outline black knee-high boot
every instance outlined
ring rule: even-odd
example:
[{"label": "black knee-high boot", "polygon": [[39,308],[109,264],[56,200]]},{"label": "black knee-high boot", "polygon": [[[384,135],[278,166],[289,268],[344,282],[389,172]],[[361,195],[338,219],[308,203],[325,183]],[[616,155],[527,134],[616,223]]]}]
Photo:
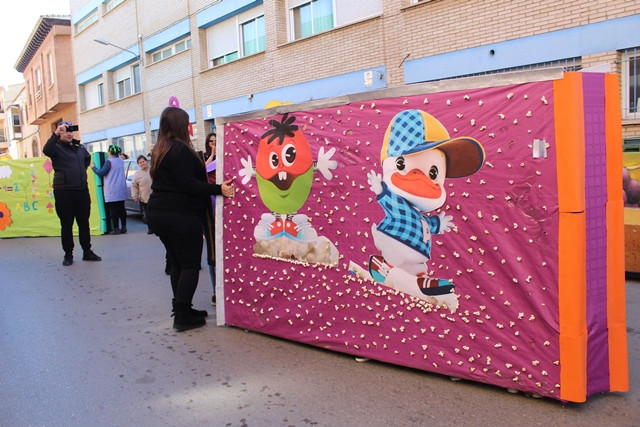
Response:
[{"label": "black knee-high boot", "polygon": [[[172,289],[174,298],[172,300],[172,304],[175,303],[177,293],[178,285],[182,272],[179,266],[171,269],[171,274],[170,276]],[[207,317],[209,313],[205,310],[197,310],[192,308],[190,303],[190,311],[191,315],[201,317]],[[190,298],[192,299],[193,295],[192,293]]]},{"label": "black knee-high boot", "polygon": [[191,308],[190,304],[175,302],[175,300],[173,304],[174,310],[174,321],[173,326],[175,330],[179,332],[197,328],[205,325],[206,321],[204,317],[200,316],[195,316],[190,313]]},{"label": "black knee-high boot", "polygon": [[[199,270],[183,269],[180,273],[173,305],[174,311],[174,328],[178,331],[183,331],[203,326],[206,322],[203,316],[192,314],[192,299],[197,286],[199,274]],[[173,276],[173,268],[172,270],[172,278]]]}]

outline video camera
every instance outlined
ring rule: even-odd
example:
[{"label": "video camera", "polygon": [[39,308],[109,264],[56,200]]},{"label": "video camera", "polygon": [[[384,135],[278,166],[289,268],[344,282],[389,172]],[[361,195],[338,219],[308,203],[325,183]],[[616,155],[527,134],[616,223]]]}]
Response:
[{"label": "video camera", "polygon": [[61,122],[61,124],[64,124],[67,132],[74,132],[79,130],[79,126],[77,125],[72,125],[71,122]]}]

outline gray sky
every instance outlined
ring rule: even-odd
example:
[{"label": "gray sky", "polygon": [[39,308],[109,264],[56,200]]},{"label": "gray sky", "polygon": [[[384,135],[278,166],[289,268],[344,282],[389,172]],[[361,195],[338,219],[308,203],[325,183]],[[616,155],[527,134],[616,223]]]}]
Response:
[{"label": "gray sky", "polygon": [[0,85],[4,86],[24,82],[22,75],[13,68],[38,20],[41,15],[70,15],[69,0],[24,0],[14,1],[0,0],[0,16],[2,16],[2,26],[0,26],[0,59]]}]

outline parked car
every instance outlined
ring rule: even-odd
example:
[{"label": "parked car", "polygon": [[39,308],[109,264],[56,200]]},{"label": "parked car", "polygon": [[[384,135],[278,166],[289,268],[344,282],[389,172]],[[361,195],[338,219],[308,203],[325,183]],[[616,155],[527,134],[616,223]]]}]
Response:
[{"label": "parked car", "polygon": [[124,166],[126,179],[127,191],[127,198],[125,201],[125,208],[128,212],[136,214],[141,216],[144,223],[146,223],[146,218],[139,202],[134,201],[131,196],[131,190],[132,180],[133,176],[138,169],[139,171],[139,166],[136,159],[128,159],[124,161]]}]

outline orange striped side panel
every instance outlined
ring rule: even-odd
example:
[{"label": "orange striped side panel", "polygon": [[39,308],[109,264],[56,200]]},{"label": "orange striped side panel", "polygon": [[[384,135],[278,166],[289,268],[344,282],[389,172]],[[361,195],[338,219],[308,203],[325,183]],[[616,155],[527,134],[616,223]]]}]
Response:
[{"label": "orange striped side panel", "polygon": [[586,309],[586,224],[585,201],[585,144],[582,75],[578,73],[566,73],[563,79],[554,81],[554,117],[557,154],[557,167],[559,218],[558,243],[558,284],[560,367],[560,398],[567,401],[582,402],[586,401],[587,383],[587,340]]},{"label": "orange striped side panel", "polygon": [[585,144],[584,115],[583,106],[584,102],[581,73],[566,73],[563,79],[554,81],[554,117],[557,157],[558,204],[560,212],[585,212]]},{"label": "orange striped side panel", "polygon": [[628,352],[627,345],[624,264],[625,260],[624,233],[624,210],[622,196],[622,151],[621,146],[622,136],[618,78],[617,74],[607,74],[605,78],[606,153],[607,163],[606,167],[607,175],[607,205],[606,210],[607,234],[607,317],[609,353],[610,391],[629,392]]}]

